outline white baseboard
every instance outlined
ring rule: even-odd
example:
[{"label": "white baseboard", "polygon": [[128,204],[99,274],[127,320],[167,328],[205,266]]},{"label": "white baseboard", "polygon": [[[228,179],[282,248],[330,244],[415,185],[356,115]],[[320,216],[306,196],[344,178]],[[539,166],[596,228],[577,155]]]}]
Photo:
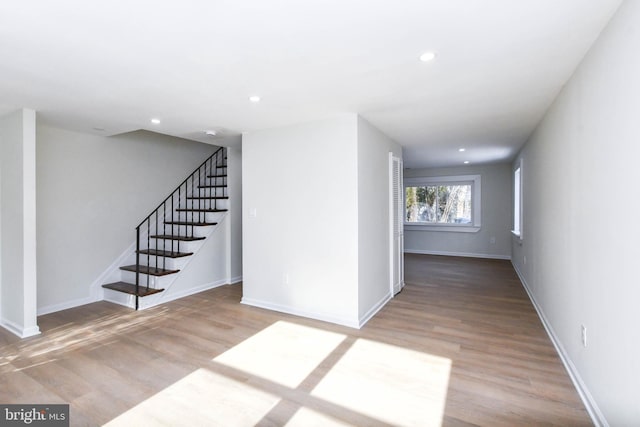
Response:
[{"label": "white baseboard", "polygon": [[237,276],[235,277],[230,278],[229,283],[230,284],[235,284],[243,281],[243,276]]},{"label": "white baseboard", "polygon": [[544,327],[567,371],[595,426],[600,427],[609,427],[608,422],[599,408],[595,400],[582,379],[577,369],[570,358],[545,315],[541,307],[537,302],[524,277],[514,263],[512,264],[540,319]]},{"label": "white baseboard", "polygon": [[348,319],[335,317],[330,315],[302,310],[296,308],[253,299],[249,298],[243,297],[240,303],[247,305],[293,315],[327,322],[345,326],[357,329],[359,328],[359,322],[355,319]]},{"label": "white baseboard", "polygon": [[359,320],[359,324],[358,328],[361,328],[381,309],[392,299],[392,294],[388,293],[381,299],[362,316]]},{"label": "white baseboard", "polygon": [[456,252],[438,251],[425,250],[411,249],[404,249],[404,253],[414,254],[437,255],[463,257],[481,258],[490,259],[511,260],[511,256],[507,255],[488,254],[474,253]]},{"label": "white baseboard", "polygon": [[7,319],[3,318],[0,321],[0,326],[12,333],[20,338],[27,338],[33,336],[41,334],[39,328],[37,325],[31,327],[25,328]]},{"label": "white baseboard", "polygon": [[99,301],[100,299],[93,296],[88,297],[69,301],[57,304],[54,304],[38,308],[37,313],[38,316],[44,315],[68,309],[88,304]]}]

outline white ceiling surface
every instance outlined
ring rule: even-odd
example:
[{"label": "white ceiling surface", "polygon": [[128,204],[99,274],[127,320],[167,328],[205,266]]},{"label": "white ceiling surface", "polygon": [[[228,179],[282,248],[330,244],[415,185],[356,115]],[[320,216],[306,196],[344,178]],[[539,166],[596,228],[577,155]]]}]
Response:
[{"label": "white ceiling surface", "polygon": [[[100,2],[81,0],[17,0],[0,2],[0,113],[22,106],[37,110],[41,121],[69,129],[111,135],[141,128],[211,143],[203,131],[210,128],[231,134],[314,120],[346,112],[358,113],[404,147],[406,167],[459,165],[464,160],[480,163],[509,159],[524,142],[618,6],[621,0],[410,0],[390,1],[362,0],[184,0],[180,1],[136,0]],[[421,63],[417,57],[426,50],[436,50],[439,56],[431,63]],[[249,103],[248,96],[258,94],[263,98],[259,104]],[[163,123],[154,127],[149,118],[158,116]]]}]

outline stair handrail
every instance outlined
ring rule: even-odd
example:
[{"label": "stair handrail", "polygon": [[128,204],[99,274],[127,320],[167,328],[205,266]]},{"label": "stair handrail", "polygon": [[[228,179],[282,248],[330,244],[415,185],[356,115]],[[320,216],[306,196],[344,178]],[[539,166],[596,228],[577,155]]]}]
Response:
[{"label": "stair handrail", "polygon": [[[172,206],[172,219],[173,217],[173,202],[174,198],[178,193],[178,206],[182,195],[181,192],[183,186],[185,186],[185,197],[187,197],[186,192],[188,188],[187,184],[191,178],[192,185],[192,191],[195,184],[194,176],[198,176],[199,184],[204,171],[205,179],[207,176],[207,165],[209,165],[209,174],[214,164],[219,167],[219,154],[224,154],[224,147],[220,147],[203,162],[184,180],[143,220],[136,226],[136,262],[135,299],[135,309],[139,310],[140,272],[140,229],[146,222],[147,226],[147,269],[151,268],[149,261],[149,239],[151,219],[155,216],[156,233],[158,226],[158,213],[162,208],[163,212],[163,218],[166,213],[166,204],[171,198]],[[149,269],[147,272],[147,282],[146,287],[149,288]],[[180,242],[178,239],[177,249],[178,253],[180,248]],[[173,242],[172,240],[171,248],[173,253]],[[198,205],[202,201],[198,198]],[[156,257],[156,270],[157,268],[157,254]],[[199,219],[201,216],[201,212],[199,212]],[[192,226],[192,237],[193,235],[193,224]],[[192,211],[192,221],[194,216]]]}]

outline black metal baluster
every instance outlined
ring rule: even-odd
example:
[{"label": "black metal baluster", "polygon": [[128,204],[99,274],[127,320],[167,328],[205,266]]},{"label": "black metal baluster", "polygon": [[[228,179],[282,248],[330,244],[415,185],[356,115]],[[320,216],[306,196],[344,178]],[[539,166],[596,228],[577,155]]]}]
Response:
[{"label": "black metal baluster", "polygon": [[[212,158],[211,163],[211,169],[213,175],[215,172],[215,168],[217,164],[218,158],[217,154],[215,157],[216,158]],[[217,188],[214,186],[209,189],[210,190],[209,195],[211,197],[216,197],[217,195]]]},{"label": "black metal baluster", "polygon": [[[149,287],[149,276],[150,262],[150,255],[149,251],[150,245],[150,220],[151,219],[147,218],[147,271],[146,288],[148,291]],[[157,244],[156,247],[157,249]]]},{"label": "black metal baluster", "polygon": [[135,309],[138,310],[139,308],[139,272],[140,264],[139,266],[140,250],[140,225],[136,229],[136,267],[135,290]]},{"label": "black metal baluster", "polygon": [[[157,237],[158,233],[158,211],[156,208],[155,215],[155,234]],[[157,273],[158,265],[158,256],[156,255],[155,257],[155,269]],[[157,254],[158,245],[156,243],[156,253]]]},{"label": "black metal baluster", "polygon": [[[163,204],[163,235],[165,235],[165,237],[167,233],[166,230],[166,198]],[[163,256],[163,260],[162,269],[166,269],[166,239],[163,239],[163,253],[165,256]]]},{"label": "black metal baluster", "polygon": [[[191,232],[190,237],[193,237],[193,225],[192,225],[194,220],[193,216],[194,214],[193,210],[189,211],[186,211],[187,221],[188,221],[189,212],[191,215]],[[193,174],[190,176],[191,180],[191,187],[192,189],[194,185]],[[189,205],[188,205],[185,200],[185,208],[189,208]],[[186,195],[188,186],[186,189],[185,187],[185,193]],[[189,235],[188,231],[187,230],[187,235]],[[191,210],[193,207],[192,205]]]}]

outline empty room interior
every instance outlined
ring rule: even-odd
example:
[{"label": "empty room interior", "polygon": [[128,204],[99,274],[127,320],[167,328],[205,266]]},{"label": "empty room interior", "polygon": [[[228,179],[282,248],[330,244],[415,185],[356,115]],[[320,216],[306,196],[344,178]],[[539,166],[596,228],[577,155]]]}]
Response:
[{"label": "empty room interior", "polygon": [[71,426],[195,425],[228,426],[629,426],[640,425],[637,385],[640,379],[640,320],[636,233],[624,222],[640,211],[640,199],[631,187],[640,170],[631,164],[640,153],[640,0],[525,0],[289,1],[89,2],[5,1],[0,12],[0,425],[46,425],[39,417],[51,416]]}]

